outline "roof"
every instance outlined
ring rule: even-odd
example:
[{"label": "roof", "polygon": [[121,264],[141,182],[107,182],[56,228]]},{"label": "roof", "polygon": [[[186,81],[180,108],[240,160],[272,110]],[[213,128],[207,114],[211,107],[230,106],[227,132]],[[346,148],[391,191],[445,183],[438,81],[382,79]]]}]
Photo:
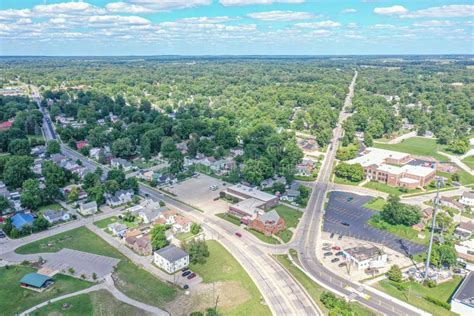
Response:
[{"label": "roof", "polygon": [[463,192],[462,196],[463,198],[474,199],[474,191],[467,191]]},{"label": "roof", "polygon": [[400,181],[401,183],[414,184],[419,182],[420,181],[410,178],[404,177],[400,179]]},{"label": "roof", "polygon": [[427,167],[422,166],[404,165],[402,168],[405,172],[410,174],[413,175],[421,177],[425,177],[431,174],[436,171],[435,169]]},{"label": "roof", "polygon": [[81,209],[97,208],[97,205],[96,201],[93,201],[89,202],[83,203],[80,205]]},{"label": "roof", "polygon": [[112,230],[119,231],[127,230],[128,228],[128,226],[124,224],[120,223],[112,223],[108,225],[108,228]]},{"label": "roof", "polygon": [[43,216],[48,218],[52,220],[57,219],[58,219],[62,218],[65,214],[66,213],[62,210],[48,210],[43,213]]},{"label": "roof", "polygon": [[259,217],[260,221],[264,222],[262,223],[267,223],[272,224],[272,223],[276,224],[279,221],[280,217],[276,210],[272,210],[270,211],[265,213]]},{"label": "roof", "polygon": [[13,122],[9,121],[4,122],[0,123],[0,128],[10,128],[13,124]]},{"label": "roof", "polygon": [[191,221],[187,218],[183,216],[179,215],[177,215],[175,220],[176,224],[181,225],[179,226],[184,226],[188,225]]},{"label": "roof", "polygon": [[368,147],[370,148],[366,148],[365,154],[363,155],[347,161],[347,163],[352,164],[358,163],[365,167],[375,164],[380,165],[385,162],[385,160],[389,158],[394,159],[401,160],[411,155],[404,153],[377,148]]},{"label": "roof", "polygon": [[32,215],[28,213],[28,214],[22,212],[18,212],[20,213],[17,213],[11,218],[13,226],[18,229],[22,228],[25,225],[31,225],[34,221],[34,219]]},{"label": "roof", "polygon": [[21,284],[26,284],[33,287],[40,288],[48,281],[54,280],[50,277],[46,275],[35,273],[30,273],[23,276],[23,277],[20,281]]},{"label": "roof", "polygon": [[460,229],[472,232],[474,231],[474,222],[460,222],[459,226],[457,227]]},{"label": "roof", "polygon": [[249,198],[232,205],[231,206],[231,207],[248,214],[253,215],[254,215],[259,212],[258,208],[264,205],[266,203],[256,198]]},{"label": "roof", "polygon": [[362,261],[366,260],[371,259],[378,256],[384,252],[379,248],[374,246],[371,247],[359,246],[357,247],[349,248],[343,250],[352,257],[359,261]]},{"label": "roof", "polygon": [[[276,198],[274,195],[267,193],[251,187],[239,184],[229,187],[229,190],[231,190],[246,196],[260,200],[266,202],[270,201]],[[232,192],[228,192],[231,193],[232,195]]]},{"label": "roof", "polygon": [[453,296],[452,300],[458,301],[471,307],[474,308],[474,273],[472,270],[465,278]]},{"label": "roof", "polygon": [[400,174],[404,173],[404,169],[396,166],[386,164],[382,164],[377,167],[377,168],[379,171],[383,171],[392,174],[400,175]]},{"label": "roof", "polygon": [[173,245],[169,245],[159,250],[155,251],[155,253],[170,262],[174,262],[188,256],[188,254],[183,250]]}]

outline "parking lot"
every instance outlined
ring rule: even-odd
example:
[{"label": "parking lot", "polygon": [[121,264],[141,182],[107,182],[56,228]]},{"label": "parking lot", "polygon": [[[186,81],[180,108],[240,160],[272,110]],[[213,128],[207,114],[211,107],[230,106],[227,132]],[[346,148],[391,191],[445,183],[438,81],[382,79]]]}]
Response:
[{"label": "parking lot", "polygon": [[[225,190],[228,184],[218,179],[199,173],[197,177],[193,177],[173,185],[165,189],[171,192],[177,196],[179,200],[196,207],[207,213],[213,214],[227,212],[229,203],[223,200],[214,200],[219,197],[219,192]],[[210,187],[216,188],[213,191]]]},{"label": "parking lot", "polygon": [[327,207],[324,218],[323,231],[334,234],[333,238],[339,238],[340,235],[352,237],[358,239],[381,244],[405,255],[414,255],[425,251],[426,247],[401,238],[390,233],[372,227],[367,224],[368,219],[377,212],[363,207],[364,204],[373,198],[370,196],[363,196],[345,192],[332,192]]}]

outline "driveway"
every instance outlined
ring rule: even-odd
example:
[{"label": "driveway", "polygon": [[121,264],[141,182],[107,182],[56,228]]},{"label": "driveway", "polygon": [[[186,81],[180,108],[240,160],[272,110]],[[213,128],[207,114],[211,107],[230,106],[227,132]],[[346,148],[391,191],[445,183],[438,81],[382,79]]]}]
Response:
[{"label": "driveway", "polygon": [[[363,207],[364,204],[373,198],[370,196],[364,196],[343,192],[331,192],[331,194],[324,218],[323,231],[346,236],[381,244],[406,255],[412,255],[424,252],[426,247],[399,237],[385,231],[374,228],[367,224],[368,219],[377,212]],[[349,224],[349,226],[342,225],[343,222]]]}]

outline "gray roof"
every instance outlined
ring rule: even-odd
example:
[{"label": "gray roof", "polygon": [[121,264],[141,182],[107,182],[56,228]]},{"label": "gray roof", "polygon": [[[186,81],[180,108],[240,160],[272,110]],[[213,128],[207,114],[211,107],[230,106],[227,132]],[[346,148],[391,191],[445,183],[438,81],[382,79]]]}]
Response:
[{"label": "gray roof", "polygon": [[62,218],[65,214],[66,213],[62,210],[48,210],[43,213],[44,218],[45,217],[47,217],[52,220],[57,220]]},{"label": "gray roof", "polygon": [[471,271],[466,277],[463,281],[458,289],[455,293],[452,299],[467,305],[474,308],[474,272]]},{"label": "gray roof", "polygon": [[188,256],[188,254],[183,250],[173,245],[169,245],[157,251],[154,252],[156,253],[170,262],[174,262]]},{"label": "gray roof", "polygon": [[85,209],[92,208],[97,208],[97,204],[96,201],[90,201],[92,202],[83,203],[81,204],[81,208]]},{"label": "gray roof", "polygon": [[466,198],[473,199],[474,199],[474,191],[465,191],[467,192],[463,192],[462,196]]},{"label": "gray roof", "polygon": [[260,216],[260,220],[265,223],[266,222],[272,222],[276,223],[279,221],[280,217],[276,210],[272,210],[268,212],[267,212]]},{"label": "gray roof", "polygon": [[164,211],[168,210],[168,208],[164,207],[157,209],[152,208],[154,209],[147,208],[140,211],[139,210],[139,214],[144,214],[147,218],[148,220],[152,221],[156,218]]}]

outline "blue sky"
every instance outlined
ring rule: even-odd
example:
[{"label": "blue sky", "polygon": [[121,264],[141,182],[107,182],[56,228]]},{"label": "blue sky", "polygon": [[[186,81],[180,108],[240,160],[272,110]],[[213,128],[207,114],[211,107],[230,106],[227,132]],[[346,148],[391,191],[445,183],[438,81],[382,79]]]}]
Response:
[{"label": "blue sky", "polygon": [[380,0],[175,0],[94,0],[86,1],[2,0],[0,4],[0,55],[156,55],[169,54],[192,55],[231,55],[264,54],[307,55],[346,54],[419,54],[474,53],[474,6],[472,1],[434,1],[418,0],[402,1]]}]

